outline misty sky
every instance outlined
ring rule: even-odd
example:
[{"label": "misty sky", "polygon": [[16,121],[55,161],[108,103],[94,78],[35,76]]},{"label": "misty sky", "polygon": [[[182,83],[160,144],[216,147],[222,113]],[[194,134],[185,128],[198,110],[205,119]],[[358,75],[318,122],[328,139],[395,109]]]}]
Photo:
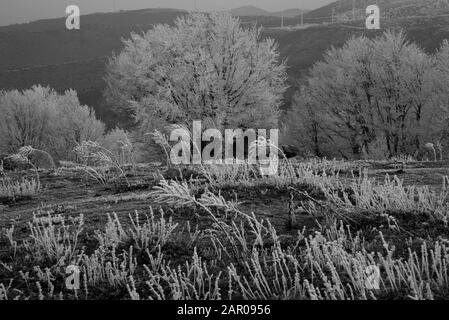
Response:
[{"label": "misty sky", "polygon": [[[65,7],[72,4],[80,6],[81,14],[86,14],[96,12],[107,12],[112,11],[114,0],[0,0],[0,25],[4,25],[27,22],[42,19],[60,17],[65,16]],[[176,8],[192,10],[196,1],[198,9],[206,11],[229,9],[246,5],[254,5],[266,10],[273,11],[279,11],[283,9],[294,8],[300,8],[311,9],[316,8],[334,1],[335,0],[115,0],[117,9],[129,10],[147,8]]]}]

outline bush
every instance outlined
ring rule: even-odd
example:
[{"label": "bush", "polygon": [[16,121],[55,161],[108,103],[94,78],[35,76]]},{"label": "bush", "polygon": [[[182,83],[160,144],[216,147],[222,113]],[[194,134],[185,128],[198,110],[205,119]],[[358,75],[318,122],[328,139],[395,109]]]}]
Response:
[{"label": "bush", "polygon": [[102,147],[110,151],[114,155],[118,162],[123,165],[132,164],[135,162],[134,155],[134,148],[133,144],[129,135],[126,131],[119,128],[115,128],[115,129],[111,131],[102,138],[100,143]]},{"label": "bush", "polygon": [[9,202],[10,201],[14,201],[26,198],[31,198],[36,196],[41,190],[41,185],[39,181],[34,179],[29,180],[27,179],[23,179],[20,181],[14,181],[7,177],[0,179],[0,202],[5,201]]},{"label": "bush", "polygon": [[73,157],[72,151],[76,144],[85,140],[98,140],[104,132],[104,124],[95,118],[94,112],[86,106],[80,105],[76,92],[72,90],[66,92],[62,95],[57,94],[54,90],[40,86],[35,86],[30,89],[21,92],[16,90],[0,92],[0,148],[0,153],[12,154],[22,147],[27,146],[46,151],[54,158],[67,160]]},{"label": "bush", "polygon": [[115,150],[117,153],[102,146],[99,143],[91,141],[84,141],[75,148],[74,150],[79,160],[81,160],[80,168],[87,174],[101,184],[105,185],[113,180],[120,178],[124,178],[128,186],[130,186],[127,176],[127,170],[128,166],[131,166],[132,172],[136,176],[136,165],[134,157],[134,148],[132,144],[129,140],[119,140],[117,143],[121,145],[120,150]]}]

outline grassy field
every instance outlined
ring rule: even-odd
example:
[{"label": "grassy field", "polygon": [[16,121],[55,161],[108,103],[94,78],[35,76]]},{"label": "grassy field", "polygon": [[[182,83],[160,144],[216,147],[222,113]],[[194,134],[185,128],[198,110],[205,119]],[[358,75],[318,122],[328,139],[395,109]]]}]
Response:
[{"label": "grassy field", "polygon": [[[448,264],[449,260],[448,191],[449,162],[350,162],[310,160],[303,162],[283,162],[277,177],[261,177],[257,169],[247,165],[188,168],[168,168],[155,164],[132,166],[119,175],[110,168],[102,170],[103,181],[80,167],[73,165],[51,170],[4,172],[0,187],[0,299],[444,299],[449,297]],[[67,265],[77,265],[81,272],[80,290],[68,290],[65,284]],[[368,267],[377,266],[380,271],[380,289],[367,287]]]}]

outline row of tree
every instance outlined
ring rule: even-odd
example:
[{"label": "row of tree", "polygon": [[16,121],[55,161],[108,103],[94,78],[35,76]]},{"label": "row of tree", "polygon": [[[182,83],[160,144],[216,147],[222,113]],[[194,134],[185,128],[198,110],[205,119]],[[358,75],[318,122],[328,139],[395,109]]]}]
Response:
[{"label": "row of tree", "polygon": [[[107,68],[105,97],[110,107],[120,114],[123,120],[121,125],[134,130],[135,141],[151,143],[149,134],[170,124],[191,125],[194,120],[203,120],[203,128],[243,128],[263,129],[278,128],[282,124],[283,142],[294,146],[303,154],[352,158],[386,158],[403,154],[418,156],[427,143],[449,145],[448,119],[449,113],[449,43],[445,42],[436,54],[430,56],[416,45],[407,41],[404,33],[387,32],[375,39],[360,37],[351,39],[341,48],[331,48],[312,69],[288,113],[281,116],[280,109],[287,86],[286,64],[282,62],[275,41],[262,38],[259,28],[245,29],[240,26],[239,20],[225,13],[193,14],[178,18],[174,26],[159,25],[142,35],[132,34],[120,54],[112,57]],[[81,106],[74,90],[59,95],[50,89],[37,86],[23,92],[13,91],[0,93],[0,153],[11,153],[26,145],[46,150],[59,159],[70,159],[74,145],[85,140],[104,140],[105,128],[88,107]],[[116,130],[115,135],[124,133]]]},{"label": "row of tree", "polygon": [[[124,114],[134,116],[133,121],[146,132],[173,123],[188,125],[194,120],[201,120],[213,128],[258,128],[279,127],[279,110],[286,88],[285,64],[280,61],[278,48],[272,39],[261,39],[259,29],[244,30],[238,20],[222,12],[209,15],[195,14],[178,19],[174,27],[158,26],[141,36],[134,34],[126,41],[124,50],[110,61],[106,78],[108,85],[105,96],[111,105]],[[289,112],[282,118],[284,143],[295,146],[300,153],[321,156],[385,158],[405,154],[419,156],[427,143],[448,144],[447,137],[449,70],[449,46],[446,41],[436,55],[429,55],[413,43],[408,42],[403,32],[387,32],[375,39],[360,37],[351,39],[341,48],[331,48],[312,69]]]}]

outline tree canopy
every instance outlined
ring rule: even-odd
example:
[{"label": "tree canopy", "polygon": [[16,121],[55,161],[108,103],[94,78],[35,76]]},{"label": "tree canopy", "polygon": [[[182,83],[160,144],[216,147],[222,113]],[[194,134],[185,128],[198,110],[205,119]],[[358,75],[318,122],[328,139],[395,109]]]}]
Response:
[{"label": "tree canopy", "polygon": [[279,115],[279,110],[286,87],[285,82],[287,78],[285,65],[280,60],[277,45],[272,39],[262,39],[259,28],[245,29],[240,26],[239,20],[226,13],[198,14],[194,13],[177,19],[174,26],[158,25],[143,35],[133,34],[129,40],[124,41],[124,50],[110,60],[107,71],[105,97],[108,103],[128,119],[128,125],[134,120],[146,130],[174,123],[190,125],[193,120],[202,120],[205,126],[217,128],[267,128],[276,127]]},{"label": "tree canopy", "polygon": [[403,32],[388,32],[377,38],[369,39],[363,36],[349,40],[342,48],[332,48],[325,54],[324,59],[311,69],[310,74],[289,115],[290,119],[300,119],[299,124],[290,123],[290,132],[298,132],[298,126],[315,129],[303,131],[307,137],[305,147],[318,155],[332,154],[337,155],[345,154],[352,157],[370,156],[387,157],[403,154],[414,154],[420,150],[424,144],[441,139],[441,133],[448,114],[446,108],[448,76],[447,43],[435,57],[427,54],[415,44],[407,41]]}]

